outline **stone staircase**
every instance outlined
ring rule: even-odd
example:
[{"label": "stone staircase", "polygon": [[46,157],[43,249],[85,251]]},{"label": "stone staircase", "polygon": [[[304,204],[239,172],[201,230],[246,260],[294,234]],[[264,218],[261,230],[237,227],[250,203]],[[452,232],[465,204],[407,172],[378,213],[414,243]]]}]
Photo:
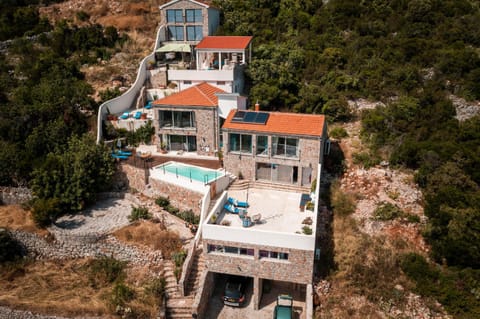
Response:
[{"label": "stone staircase", "polygon": [[310,187],[308,186],[301,186],[290,184],[286,184],[274,183],[266,181],[256,181],[251,183],[250,182],[250,187],[253,187],[261,189],[269,189],[283,191],[295,192],[302,193],[310,194]]},{"label": "stone staircase", "polygon": [[237,179],[229,186],[228,190],[245,190],[249,188],[250,184],[251,183],[247,180],[243,180]]},{"label": "stone staircase", "polygon": [[183,319],[192,318],[192,307],[195,295],[199,286],[200,277],[205,268],[205,264],[202,249],[197,249],[194,257],[190,274],[187,281],[186,296],[181,296],[178,289],[177,281],[174,275],[174,263],[171,261],[165,261],[164,274],[167,284],[166,285],[167,298],[166,305],[166,318],[179,319]]},{"label": "stone staircase", "polygon": [[196,252],[193,260],[192,265],[191,271],[188,278],[187,283],[186,291],[185,292],[187,296],[192,296],[196,293],[199,286],[200,279],[201,275],[205,269],[205,261],[203,255],[203,249],[199,248]]}]

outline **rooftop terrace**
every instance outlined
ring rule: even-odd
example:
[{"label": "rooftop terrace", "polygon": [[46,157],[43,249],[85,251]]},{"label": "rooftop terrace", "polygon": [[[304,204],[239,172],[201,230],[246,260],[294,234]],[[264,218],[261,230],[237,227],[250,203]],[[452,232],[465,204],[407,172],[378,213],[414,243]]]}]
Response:
[{"label": "rooftop terrace", "polygon": [[[302,194],[290,192],[265,189],[250,188],[247,190],[237,190],[228,192],[228,196],[236,199],[240,201],[247,201],[249,205],[247,212],[247,216],[253,217],[259,213],[261,216],[260,221],[252,225],[249,229],[256,230],[290,233],[302,233],[302,229],[305,225],[303,223],[306,218],[310,217],[312,221],[310,228],[315,229],[316,217],[312,210],[300,209]],[[230,223],[230,227],[243,228],[241,219],[238,214],[233,214],[223,209],[215,223],[221,225],[226,221]]]}]

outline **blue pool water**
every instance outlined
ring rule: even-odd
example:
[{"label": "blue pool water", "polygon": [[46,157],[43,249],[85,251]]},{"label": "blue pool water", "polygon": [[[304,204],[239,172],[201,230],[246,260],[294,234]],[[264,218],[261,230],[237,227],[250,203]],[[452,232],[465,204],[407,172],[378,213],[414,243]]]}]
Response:
[{"label": "blue pool water", "polygon": [[192,165],[188,165],[176,162],[170,162],[155,168],[163,171],[168,172],[175,175],[182,176],[186,178],[198,181],[203,183],[207,183],[220,177],[225,173],[217,171]]}]

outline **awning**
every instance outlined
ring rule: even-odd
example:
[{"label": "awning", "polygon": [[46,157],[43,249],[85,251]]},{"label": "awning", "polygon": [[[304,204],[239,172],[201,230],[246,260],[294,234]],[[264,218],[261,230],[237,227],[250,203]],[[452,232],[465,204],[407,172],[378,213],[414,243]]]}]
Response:
[{"label": "awning", "polygon": [[185,43],[170,43],[163,46],[156,50],[156,52],[185,52],[190,53],[191,51],[190,45]]}]

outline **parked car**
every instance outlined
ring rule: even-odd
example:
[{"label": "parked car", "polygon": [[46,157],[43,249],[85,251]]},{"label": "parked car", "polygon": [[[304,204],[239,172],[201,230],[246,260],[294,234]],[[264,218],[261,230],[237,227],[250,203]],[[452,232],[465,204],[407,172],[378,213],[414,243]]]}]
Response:
[{"label": "parked car", "polygon": [[224,304],[230,306],[234,306],[238,307],[242,306],[245,301],[245,290],[247,281],[243,278],[239,277],[232,277],[227,280],[224,291],[223,298]]},{"label": "parked car", "polygon": [[278,296],[277,297],[277,303],[275,307],[274,312],[273,318],[276,319],[292,319],[293,315],[293,298],[289,295],[280,295]]}]

